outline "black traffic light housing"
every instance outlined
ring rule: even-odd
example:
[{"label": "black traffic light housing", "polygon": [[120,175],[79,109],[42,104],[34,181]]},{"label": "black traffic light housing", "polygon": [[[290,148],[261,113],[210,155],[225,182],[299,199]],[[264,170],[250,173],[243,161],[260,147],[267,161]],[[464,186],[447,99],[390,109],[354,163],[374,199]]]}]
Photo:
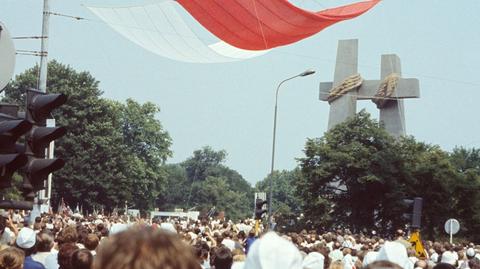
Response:
[{"label": "black traffic light housing", "polygon": [[32,124],[26,120],[17,118],[18,110],[18,106],[7,104],[0,104],[0,189],[9,188],[11,185],[12,175],[18,170],[26,164],[28,160],[26,155],[22,152],[18,150],[17,141],[22,135],[26,133],[32,128]]},{"label": "black traffic light housing", "polygon": [[415,197],[414,199],[404,199],[403,202],[411,213],[407,213],[403,215],[404,217],[409,219],[411,222],[411,228],[416,229],[420,229],[421,227],[421,221],[423,202],[423,198],[419,197]]},{"label": "black traffic light housing", "polygon": [[62,94],[49,94],[30,88],[27,92],[27,100],[26,119],[34,125],[31,131],[26,135],[25,148],[25,153],[28,157],[28,162],[24,169],[25,176],[23,185],[24,189],[24,195],[28,197],[32,196],[31,192],[33,192],[44,189],[44,182],[47,178],[49,174],[62,168],[65,164],[64,160],[56,158],[54,159],[45,159],[45,150],[51,142],[65,135],[66,131],[65,127],[46,127],[46,119],[50,116],[52,111],[65,103],[67,99],[66,95]]},{"label": "black traffic light housing", "polygon": [[262,207],[267,204],[267,201],[266,201],[262,199],[257,198],[256,200],[255,207],[255,219],[257,220],[261,220],[263,215],[264,214],[268,211]]}]

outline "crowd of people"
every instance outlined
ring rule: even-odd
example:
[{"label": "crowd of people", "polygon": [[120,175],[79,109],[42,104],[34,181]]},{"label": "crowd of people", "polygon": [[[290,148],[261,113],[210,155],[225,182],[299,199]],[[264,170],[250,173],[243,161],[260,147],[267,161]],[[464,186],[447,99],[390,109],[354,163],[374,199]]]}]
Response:
[{"label": "crowd of people", "polygon": [[390,268],[395,269],[480,269],[480,247],[470,243],[424,242],[426,257],[419,258],[401,229],[397,231],[395,237],[389,240],[373,235],[353,234],[346,230],[337,230],[322,234],[312,231],[301,231],[297,233],[280,234],[255,228],[254,220],[246,220],[236,223],[224,220],[148,219],[137,218],[133,220],[119,216],[43,214],[32,221],[17,211],[3,212],[0,218],[0,269],[152,269],[156,268],[175,269],[355,269],[363,268],[370,269]]}]

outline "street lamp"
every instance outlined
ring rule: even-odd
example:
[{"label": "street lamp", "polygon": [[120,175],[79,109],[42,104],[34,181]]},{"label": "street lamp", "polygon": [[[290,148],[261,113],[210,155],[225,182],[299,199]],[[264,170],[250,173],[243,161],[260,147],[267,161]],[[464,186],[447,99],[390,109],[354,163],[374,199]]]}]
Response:
[{"label": "street lamp", "polygon": [[272,156],[271,161],[271,166],[269,186],[269,199],[268,218],[270,229],[272,226],[272,209],[273,187],[273,177],[274,167],[276,136],[277,111],[278,103],[278,96],[279,90],[282,84],[288,81],[298,77],[303,77],[315,74],[316,71],[312,69],[307,69],[307,70],[299,74],[286,79],[280,82],[276,90],[275,101],[274,115],[273,134]]}]

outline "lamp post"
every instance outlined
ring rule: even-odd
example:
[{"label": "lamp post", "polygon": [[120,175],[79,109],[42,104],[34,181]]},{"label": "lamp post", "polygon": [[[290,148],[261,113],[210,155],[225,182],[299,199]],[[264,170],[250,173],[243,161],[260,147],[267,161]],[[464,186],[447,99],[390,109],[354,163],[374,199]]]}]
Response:
[{"label": "lamp post", "polygon": [[271,162],[270,179],[269,184],[269,196],[268,203],[269,201],[268,212],[268,216],[269,228],[272,228],[272,209],[273,187],[273,179],[274,165],[275,155],[276,133],[277,116],[278,104],[278,96],[279,90],[282,84],[288,81],[298,77],[303,77],[315,74],[315,72],[313,69],[309,69],[299,74],[286,79],[280,82],[276,89],[275,102],[274,114],[273,135],[272,153]]}]

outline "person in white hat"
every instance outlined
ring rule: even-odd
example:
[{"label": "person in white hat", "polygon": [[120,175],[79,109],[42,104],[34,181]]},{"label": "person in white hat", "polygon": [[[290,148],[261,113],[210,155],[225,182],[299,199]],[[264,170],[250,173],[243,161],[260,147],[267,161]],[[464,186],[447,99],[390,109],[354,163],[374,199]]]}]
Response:
[{"label": "person in white hat", "polygon": [[324,269],[324,266],[325,258],[321,253],[315,252],[311,252],[305,257],[302,263],[302,265],[303,269]]},{"label": "person in white hat", "polygon": [[289,241],[279,236],[273,232],[269,232],[253,243],[248,253],[244,268],[247,269],[302,269],[302,257],[298,249]]},{"label": "person in white hat", "polygon": [[394,263],[398,265],[404,269],[413,269],[413,265],[414,265],[408,257],[406,249],[404,245],[398,242],[386,242],[380,250],[375,261],[388,261]]},{"label": "person in white hat", "polygon": [[25,252],[25,254],[24,269],[45,269],[45,268],[42,264],[38,262],[33,260],[31,255],[33,254],[35,245],[36,243],[36,232],[33,230],[27,227],[20,229],[20,231],[16,239],[16,246]]},{"label": "person in white hat", "polygon": [[446,251],[442,253],[441,258],[441,263],[447,263],[455,266],[457,262],[457,260],[455,256],[452,251]]}]

